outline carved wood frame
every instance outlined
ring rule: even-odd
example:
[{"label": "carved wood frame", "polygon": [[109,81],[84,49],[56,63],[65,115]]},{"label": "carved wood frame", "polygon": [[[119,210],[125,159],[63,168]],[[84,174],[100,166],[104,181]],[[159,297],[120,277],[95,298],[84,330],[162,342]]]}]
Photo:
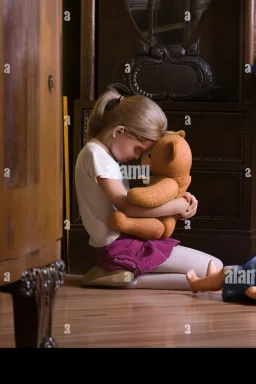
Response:
[{"label": "carved wood frame", "polygon": [[256,0],[240,0],[240,13],[241,17],[240,24],[241,28],[240,33],[240,49],[242,54],[240,56],[240,98],[240,102],[249,102],[255,99],[253,84],[251,76],[245,73],[245,65],[247,64],[254,65],[256,58],[256,20]]},{"label": "carved wood frame", "polygon": [[84,99],[93,100],[95,96],[95,61],[96,27],[96,0],[81,0],[81,46],[80,50],[81,54],[80,63],[81,72],[80,81],[80,98]]},{"label": "carved wood frame", "polygon": [[[97,0],[81,0],[81,71],[80,94],[80,99],[94,100],[95,96],[95,70],[96,54],[95,50],[96,40],[96,20]],[[240,0],[240,49],[242,53],[240,56],[240,71],[239,102],[241,102],[255,97],[250,86],[250,81],[251,77],[246,74],[244,69],[246,64],[255,64],[256,48],[255,30],[256,26],[256,0]]]}]

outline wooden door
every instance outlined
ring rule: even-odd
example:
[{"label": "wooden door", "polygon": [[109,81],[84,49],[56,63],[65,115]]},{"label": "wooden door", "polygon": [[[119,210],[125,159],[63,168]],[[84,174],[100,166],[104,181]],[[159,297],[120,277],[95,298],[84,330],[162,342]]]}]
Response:
[{"label": "wooden door", "polygon": [[[6,242],[6,251],[0,254],[0,261],[12,259],[22,258],[54,242],[62,237],[62,131],[61,54],[62,0],[2,0],[3,11],[3,61],[5,65],[5,72],[3,76],[3,100],[0,105],[3,109],[3,125],[1,158],[5,172],[5,176],[1,185],[1,200],[3,204],[2,217],[4,221],[1,233]],[[0,49],[0,61],[2,57]]]},{"label": "wooden door", "polygon": [[[3,209],[4,205],[3,196],[4,172],[3,157],[4,156],[3,151],[3,79],[4,73],[3,75],[3,70],[0,70],[0,168],[1,172],[0,183],[0,240],[1,244],[0,261],[6,259],[6,237],[4,233],[4,218]],[[2,0],[0,0],[0,68],[3,69],[3,22],[2,24],[3,17]]]}]

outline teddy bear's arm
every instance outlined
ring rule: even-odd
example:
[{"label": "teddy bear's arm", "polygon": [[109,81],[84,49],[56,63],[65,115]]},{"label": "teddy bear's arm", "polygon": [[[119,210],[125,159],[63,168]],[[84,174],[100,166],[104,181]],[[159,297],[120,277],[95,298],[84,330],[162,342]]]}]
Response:
[{"label": "teddy bear's arm", "polygon": [[159,217],[158,219],[164,226],[164,231],[162,235],[163,238],[167,238],[171,236],[173,233],[175,229],[177,221],[176,217],[172,216],[167,216],[163,217]]},{"label": "teddy bear's arm", "polygon": [[175,180],[179,185],[179,193],[177,197],[180,197],[184,195],[184,194],[187,190],[191,183],[191,182],[192,179],[190,175],[185,175],[187,176],[178,177],[180,178],[175,178]]},{"label": "teddy bear's arm", "polygon": [[176,181],[170,178],[162,178],[159,180],[155,179],[155,183],[153,180],[153,185],[141,188],[139,187],[129,190],[128,195],[128,199],[134,204],[142,207],[151,208],[160,206],[172,200],[178,196],[179,192],[179,186]]}]

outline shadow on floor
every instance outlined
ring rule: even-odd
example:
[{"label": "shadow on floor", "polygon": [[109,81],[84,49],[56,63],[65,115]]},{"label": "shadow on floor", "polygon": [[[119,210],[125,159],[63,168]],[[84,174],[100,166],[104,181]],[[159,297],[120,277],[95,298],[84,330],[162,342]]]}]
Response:
[{"label": "shadow on floor", "polygon": [[[222,300],[221,291],[215,292],[208,292],[193,294],[192,292],[188,291],[179,291],[173,290],[171,295],[181,295],[194,298],[196,300],[206,300],[216,302],[223,302]],[[77,287],[87,289],[104,289],[115,290],[118,288],[114,287],[82,287],[81,284],[83,276],[83,275],[66,274],[65,281],[65,286],[73,287]]]}]

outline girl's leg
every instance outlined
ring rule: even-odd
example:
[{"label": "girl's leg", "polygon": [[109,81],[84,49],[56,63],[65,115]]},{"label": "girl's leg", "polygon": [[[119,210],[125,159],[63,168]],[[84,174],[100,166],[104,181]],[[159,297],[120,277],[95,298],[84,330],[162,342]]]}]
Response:
[{"label": "girl's leg", "polygon": [[170,273],[185,274],[191,269],[195,270],[197,277],[205,277],[207,274],[207,270],[210,260],[213,260],[215,263],[217,271],[221,270],[223,267],[223,263],[217,258],[206,253],[190,248],[178,245],[179,246],[174,247],[172,252],[169,258],[163,263],[154,269],[151,273]]},{"label": "girl's leg", "polygon": [[[98,266],[85,275],[83,283],[84,286],[91,285],[95,286],[99,285],[110,286],[123,286],[123,288],[140,289],[157,289],[180,290],[185,290],[189,291],[191,288],[189,283],[186,278],[186,274],[190,269],[194,269],[198,277],[206,277],[209,261],[213,259],[215,262],[217,269],[220,270],[223,266],[222,262],[218,259],[210,255],[203,252],[181,246],[176,246],[167,260],[156,268],[151,272],[141,276],[134,280],[133,277],[127,278],[128,277],[122,278],[122,271],[118,274],[107,273],[106,270],[103,274]],[[125,272],[126,276],[128,274],[133,275],[129,272]]]},{"label": "girl's leg", "polygon": [[207,274],[208,265],[210,260],[214,260],[218,272],[223,266],[222,262],[218,259],[208,254],[193,249],[180,246],[176,246],[167,260],[156,268],[151,272],[144,275],[140,276],[131,282],[126,284],[123,288],[134,289],[149,289],[172,290],[183,290],[188,291],[192,289],[186,277],[188,271],[193,268],[196,272],[198,276],[205,277]]}]

